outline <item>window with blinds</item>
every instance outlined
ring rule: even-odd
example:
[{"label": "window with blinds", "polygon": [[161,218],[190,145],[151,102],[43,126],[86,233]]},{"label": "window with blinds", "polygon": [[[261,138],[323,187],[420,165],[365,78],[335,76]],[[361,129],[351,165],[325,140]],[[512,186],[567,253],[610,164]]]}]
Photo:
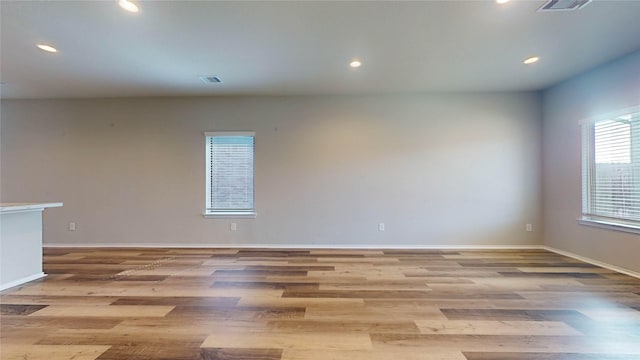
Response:
[{"label": "window with blinds", "polygon": [[595,220],[616,225],[640,228],[640,112],[633,112],[612,118],[596,121],[583,126],[583,219]]},{"label": "window with blinds", "polygon": [[205,215],[240,215],[255,215],[254,206],[254,144],[255,132],[206,132],[206,208]]}]

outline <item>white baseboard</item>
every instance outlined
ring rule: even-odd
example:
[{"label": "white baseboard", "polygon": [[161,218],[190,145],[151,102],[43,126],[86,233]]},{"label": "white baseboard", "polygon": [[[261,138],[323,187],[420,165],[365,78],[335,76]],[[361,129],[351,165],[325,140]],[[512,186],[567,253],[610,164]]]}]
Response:
[{"label": "white baseboard", "polygon": [[604,268],[640,279],[640,273],[626,268],[620,267],[603,262],[579,255],[566,251],[547,246],[543,246],[542,248],[549,251],[562,255],[576,259],[584,262]]},{"label": "white baseboard", "polygon": [[28,282],[42,278],[48,275],[42,272],[37,274],[36,274],[26,277],[0,285],[0,291],[1,291],[14,287],[21,285]]},{"label": "white baseboard", "polygon": [[401,250],[422,249],[445,250],[519,250],[544,249],[544,245],[404,245],[352,244],[333,244],[329,245],[319,244],[219,244],[175,244],[153,243],[79,243],[72,244],[62,243],[49,243],[42,245],[46,248],[154,248],[210,248],[214,249],[225,248],[260,249],[277,249],[281,250],[290,249],[335,249],[346,250],[350,249],[359,250],[389,250],[396,249]]}]

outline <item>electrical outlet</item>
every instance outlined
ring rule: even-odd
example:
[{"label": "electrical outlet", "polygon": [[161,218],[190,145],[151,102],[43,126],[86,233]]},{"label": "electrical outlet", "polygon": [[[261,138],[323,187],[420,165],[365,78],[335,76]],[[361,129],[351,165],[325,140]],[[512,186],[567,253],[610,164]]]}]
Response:
[{"label": "electrical outlet", "polygon": [[70,222],[68,228],[69,231],[75,231],[76,229],[76,223],[74,222]]},{"label": "electrical outlet", "polygon": [[232,231],[236,231],[237,229],[237,224],[235,223],[231,223],[230,226],[230,230]]},{"label": "electrical outlet", "polygon": [[527,232],[531,232],[533,231],[532,228],[532,224],[526,224],[526,228],[525,226]]},{"label": "electrical outlet", "polygon": [[378,230],[382,232],[385,231],[385,224],[383,223],[379,223],[378,226]]}]

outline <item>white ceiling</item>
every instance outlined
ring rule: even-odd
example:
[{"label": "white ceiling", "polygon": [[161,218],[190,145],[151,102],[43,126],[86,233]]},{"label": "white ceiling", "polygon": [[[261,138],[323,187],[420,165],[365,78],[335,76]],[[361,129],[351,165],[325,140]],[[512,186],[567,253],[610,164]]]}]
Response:
[{"label": "white ceiling", "polygon": [[[436,91],[513,91],[542,89],[598,65],[640,49],[640,1],[618,1],[596,0],[579,11],[544,13],[536,12],[544,0],[514,1],[502,6],[492,0],[480,1],[298,1],[294,2],[142,1],[140,14],[124,12],[115,1],[2,1],[0,5],[0,73],[2,98],[38,98],[227,95],[349,94]],[[206,85],[197,75],[217,75],[225,82],[220,85]],[[60,49],[57,54],[49,54],[36,48],[34,43],[48,43]],[[529,55],[539,55],[542,61],[532,66],[523,65],[522,60]],[[362,58],[363,66],[356,70],[348,67],[349,59]]]}]

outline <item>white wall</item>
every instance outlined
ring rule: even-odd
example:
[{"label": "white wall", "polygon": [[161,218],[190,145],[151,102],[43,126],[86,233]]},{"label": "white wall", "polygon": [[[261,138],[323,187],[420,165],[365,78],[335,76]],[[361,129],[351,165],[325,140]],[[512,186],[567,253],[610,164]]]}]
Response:
[{"label": "white wall", "polygon": [[[165,98],[78,100],[6,100],[1,102],[2,201],[64,201],[64,207],[45,215],[45,244],[192,244],[320,246],[526,245],[541,244],[540,218],[541,198],[541,132],[540,97],[534,93],[506,94],[459,94],[380,96]],[[204,132],[219,130],[256,130],[256,219],[232,220],[239,224],[236,232],[229,231],[229,219],[204,219]],[[69,221],[77,223],[77,232],[67,231]],[[378,222],[386,223],[386,232],[377,231]],[[534,232],[525,232],[525,223],[533,223]]]},{"label": "white wall", "polygon": [[635,271],[640,271],[640,236],[632,234],[580,225],[575,221],[581,214],[581,134],[578,121],[640,104],[640,51],[560,84],[544,92],[543,97],[543,189],[544,239],[546,245]]}]

